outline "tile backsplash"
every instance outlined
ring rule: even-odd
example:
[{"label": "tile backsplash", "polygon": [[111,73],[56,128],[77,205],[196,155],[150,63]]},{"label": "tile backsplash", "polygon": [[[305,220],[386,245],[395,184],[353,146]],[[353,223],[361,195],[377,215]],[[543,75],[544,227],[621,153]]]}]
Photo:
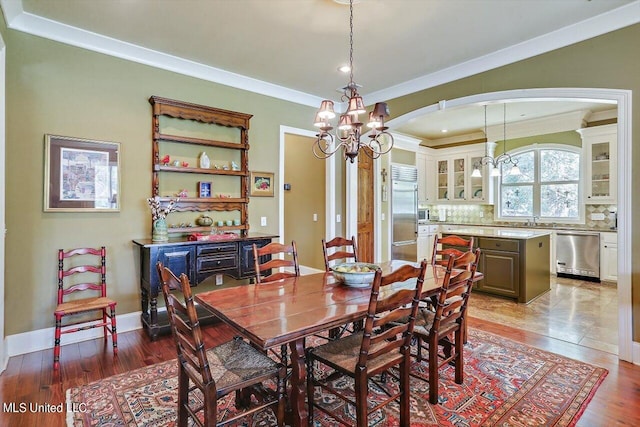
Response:
[{"label": "tile backsplash", "polygon": [[[448,223],[463,224],[490,225],[509,225],[509,221],[494,221],[494,205],[454,205],[429,205],[420,207],[429,209],[431,221],[438,221],[444,216],[444,221]],[[576,225],[576,227],[598,230],[611,230],[616,224],[616,217],[617,205],[585,205],[585,225]],[[592,219],[592,214],[602,214],[603,219]]]}]

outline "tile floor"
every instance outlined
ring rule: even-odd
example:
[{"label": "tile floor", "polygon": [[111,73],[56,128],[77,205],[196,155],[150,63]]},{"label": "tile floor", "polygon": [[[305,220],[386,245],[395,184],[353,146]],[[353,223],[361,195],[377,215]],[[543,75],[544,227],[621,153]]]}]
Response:
[{"label": "tile floor", "polygon": [[477,292],[472,293],[469,305],[470,316],[495,322],[534,332],[587,347],[618,354],[618,305],[616,284],[607,282],[598,283],[562,278],[551,275],[551,290],[528,304],[519,304],[514,301]]}]

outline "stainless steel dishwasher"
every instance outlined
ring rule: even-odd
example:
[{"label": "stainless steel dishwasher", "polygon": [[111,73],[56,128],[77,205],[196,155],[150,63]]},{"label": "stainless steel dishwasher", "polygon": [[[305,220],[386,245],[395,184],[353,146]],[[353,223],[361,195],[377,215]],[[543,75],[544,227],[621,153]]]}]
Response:
[{"label": "stainless steel dishwasher", "polygon": [[595,232],[565,231],[556,231],[556,249],[557,275],[560,277],[568,277],[600,282],[600,238],[599,233]]}]

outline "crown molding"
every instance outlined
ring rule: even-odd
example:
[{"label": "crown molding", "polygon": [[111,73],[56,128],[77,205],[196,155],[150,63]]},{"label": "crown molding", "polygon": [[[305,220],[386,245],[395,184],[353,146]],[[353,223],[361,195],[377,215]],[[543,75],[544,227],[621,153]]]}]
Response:
[{"label": "crown molding", "polygon": [[636,1],[599,15],[543,35],[439,71],[363,96],[364,100],[367,105],[396,98],[440,85],[464,78],[564,47],[626,27],[640,22],[640,0]]},{"label": "crown molding", "polygon": [[[192,61],[159,52],[47,19],[25,12],[21,0],[0,0],[0,6],[3,11],[8,28],[78,47],[216,83],[304,105],[315,107],[320,104],[323,98]],[[366,106],[430,88],[515,62],[604,34],[640,22],[640,0],[637,0],[621,7],[555,31],[472,60],[363,96]]]},{"label": "crown molding", "polygon": [[[582,128],[586,126],[586,117],[590,114],[590,110],[580,110],[571,112],[511,123],[506,123],[506,134],[507,140],[547,134],[571,131]],[[503,123],[487,127],[487,141],[503,141],[505,132]]]}]

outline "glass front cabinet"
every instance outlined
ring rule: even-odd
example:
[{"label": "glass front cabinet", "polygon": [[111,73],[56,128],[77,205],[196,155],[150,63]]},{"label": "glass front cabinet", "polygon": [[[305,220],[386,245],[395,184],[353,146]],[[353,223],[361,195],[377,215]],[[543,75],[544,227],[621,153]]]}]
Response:
[{"label": "glass front cabinet", "polygon": [[578,131],[582,137],[583,147],[585,158],[585,204],[615,204],[617,201],[617,172],[616,161],[617,157],[616,153],[617,145],[617,124],[611,124],[602,126],[580,129]]},{"label": "glass front cabinet", "polygon": [[[492,203],[490,195],[491,191],[490,187],[491,181],[485,167],[480,164],[484,151],[484,145],[474,146],[476,145],[438,150],[438,156],[436,160],[437,184],[437,202],[472,202],[484,204]],[[473,177],[472,172],[477,166],[482,172],[482,177]]]}]

